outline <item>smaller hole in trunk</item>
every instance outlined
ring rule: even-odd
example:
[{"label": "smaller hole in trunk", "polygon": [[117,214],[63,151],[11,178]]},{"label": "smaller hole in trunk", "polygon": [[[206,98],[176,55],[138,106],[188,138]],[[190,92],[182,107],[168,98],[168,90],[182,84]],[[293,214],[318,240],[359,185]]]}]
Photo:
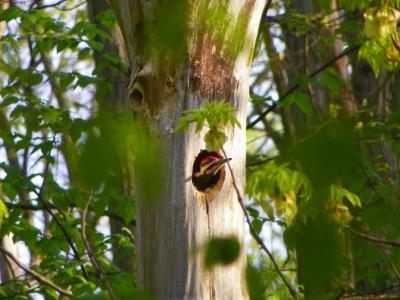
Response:
[{"label": "smaller hole in trunk", "polygon": [[131,100],[135,103],[141,103],[143,100],[143,93],[138,89],[136,88],[132,91],[131,96]]}]

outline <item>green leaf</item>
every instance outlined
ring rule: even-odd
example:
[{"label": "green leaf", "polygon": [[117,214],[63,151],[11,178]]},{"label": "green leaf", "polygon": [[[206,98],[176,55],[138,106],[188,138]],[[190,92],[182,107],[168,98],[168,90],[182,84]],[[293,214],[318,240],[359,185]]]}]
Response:
[{"label": "green leaf", "polygon": [[4,107],[9,105],[17,103],[20,100],[16,97],[14,96],[10,96],[5,98],[4,98],[3,102],[0,105],[0,106]]},{"label": "green leaf", "polygon": [[364,12],[364,16],[365,22],[364,32],[368,37],[379,41],[388,37],[397,32],[396,27],[397,23],[400,18],[400,12],[394,8],[386,6],[380,7],[373,7],[368,9]]},{"label": "green leaf", "polygon": [[357,9],[363,9],[369,6],[371,2],[371,0],[340,0],[340,4],[345,8],[351,11]]},{"label": "green leaf", "polygon": [[33,86],[40,84],[42,82],[43,78],[42,74],[35,72],[31,70],[18,69],[16,73],[16,75],[21,81],[22,82],[28,85]]},{"label": "green leaf", "polygon": [[262,284],[261,271],[263,270],[260,270],[253,266],[249,264],[248,265],[246,271],[246,280],[251,300],[261,300],[265,299],[264,294],[264,289],[265,289]]},{"label": "green leaf", "polygon": [[228,139],[224,132],[222,132],[218,130],[213,130],[213,129],[208,131],[204,138],[206,145],[206,149],[209,151],[217,151],[221,149]]},{"label": "green leaf", "polygon": [[42,291],[45,295],[46,299],[58,300],[59,298],[59,297],[56,291],[55,290],[50,288],[46,286],[43,286],[41,290],[42,290]]},{"label": "green leaf", "polygon": [[325,87],[336,96],[338,96],[341,90],[342,89],[346,87],[346,82],[341,79],[333,68],[328,68],[322,75],[322,82]]},{"label": "green leaf", "polygon": [[80,60],[84,60],[89,58],[91,57],[91,53],[92,49],[88,47],[85,48],[79,51],[78,55],[78,59]]},{"label": "green leaf", "polygon": [[135,218],[136,212],[135,206],[133,200],[129,198],[123,198],[118,200],[113,208],[114,211],[123,218],[125,224],[129,224]]},{"label": "green leaf", "polygon": [[113,11],[111,10],[106,10],[96,15],[95,19],[101,23],[104,27],[109,29],[113,28],[116,24],[117,20],[115,15]]},{"label": "green leaf", "polygon": [[337,185],[331,185],[331,196],[332,200],[337,201],[343,204],[343,200],[347,200],[355,207],[360,207],[362,206],[360,198],[355,194],[344,188]]},{"label": "green leaf", "polygon": [[94,77],[86,76],[82,75],[78,75],[78,79],[77,83],[76,83],[79,87],[84,88],[91,84],[95,84],[97,81],[98,80]]},{"label": "green leaf", "polygon": [[308,116],[311,116],[314,112],[314,108],[310,99],[307,95],[302,93],[295,92],[290,95],[283,101],[279,104],[284,107],[293,104],[295,104],[302,112]]},{"label": "green leaf", "polygon": [[253,218],[252,225],[257,234],[260,234],[262,230],[262,228],[264,224],[265,223],[261,220],[257,218],[255,218],[254,220]]},{"label": "green leaf", "polygon": [[255,104],[266,104],[264,103],[269,102],[273,101],[273,98],[271,97],[261,97],[257,95],[253,94],[249,95],[251,96],[251,102]]},{"label": "green leaf", "polygon": [[0,70],[4,72],[5,73],[10,76],[14,71],[14,69],[11,65],[7,63],[3,60],[0,57]]},{"label": "green leaf", "polygon": [[61,111],[53,107],[43,107],[42,112],[43,119],[46,123],[53,124],[59,121],[61,116]]},{"label": "green leaf", "polygon": [[8,216],[8,209],[6,205],[5,204],[3,199],[0,199],[0,226],[2,225],[3,221],[4,218]]},{"label": "green leaf", "polygon": [[18,194],[17,190],[10,184],[7,182],[3,182],[2,185],[2,190],[4,193],[10,200],[14,200]]},{"label": "green leaf", "polygon": [[104,47],[103,44],[100,43],[92,40],[88,40],[87,43],[90,47],[91,48],[98,52],[100,52],[103,48]]},{"label": "green leaf", "polygon": [[311,78],[305,74],[301,74],[297,76],[297,81],[299,85],[300,88],[307,88],[307,86],[317,83],[315,81],[315,79]]},{"label": "green leaf", "polygon": [[[373,70],[376,77],[379,75],[381,67],[390,71],[394,70],[399,67],[400,60],[399,58],[399,54],[398,50],[392,51],[394,47],[390,37],[388,37],[379,41],[369,40],[364,43],[361,47],[358,54],[359,59],[365,59],[371,66]],[[393,58],[392,52],[396,54]]]},{"label": "green leaf", "polygon": [[59,53],[66,49],[66,48],[70,47],[71,43],[69,39],[60,39],[57,43],[57,52]]},{"label": "green leaf", "polygon": [[270,219],[272,219],[274,218],[274,214],[273,209],[271,205],[268,201],[264,200],[260,200],[262,201],[259,201],[260,206],[264,209],[263,210]]},{"label": "green leaf", "polygon": [[332,9],[332,5],[331,7],[332,3],[331,4],[332,0],[317,0],[318,5],[325,13],[331,11]]},{"label": "green leaf", "polygon": [[60,87],[63,89],[65,89],[74,81],[75,77],[75,75],[70,73],[64,73],[62,72],[58,74],[59,76]]},{"label": "green leaf", "polygon": [[246,209],[250,215],[251,216],[255,218],[256,218],[260,215],[259,214],[258,210],[249,206],[247,206]]},{"label": "green leaf", "polygon": [[8,22],[21,16],[25,13],[23,10],[16,6],[13,6],[5,10],[0,10],[0,21],[4,21]]},{"label": "green leaf", "polygon": [[204,138],[207,150],[212,151],[217,151],[221,149],[228,139],[223,130],[228,123],[233,127],[238,126],[240,129],[240,124],[235,115],[236,109],[232,108],[225,102],[207,102],[202,108],[185,111],[183,112],[184,116],[180,118],[179,122],[175,129],[175,132],[188,129],[190,123],[196,123],[196,132],[200,132],[207,122],[209,129]]},{"label": "green leaf", "polygon": [[37,43],[36,47],[34,49],[34,54],[36,55],[40,53],[42,51],[46,53],[50,51],[53,48],[57,41],[52,37],[46,37],[41,40],[38,40]]}]

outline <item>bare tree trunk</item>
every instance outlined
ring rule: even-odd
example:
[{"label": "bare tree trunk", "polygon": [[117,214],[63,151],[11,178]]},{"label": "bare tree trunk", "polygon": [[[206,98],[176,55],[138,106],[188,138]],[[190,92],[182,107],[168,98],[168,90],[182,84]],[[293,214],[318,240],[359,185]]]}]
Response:
[{"label": "bare tree trunk", "polygon": [[[137,207],[137,224],[138,280],[143,287],[152,290],[162,299],[248,299],[245,281],[246,254],[243,248],[244,230],[243,215],[228,175],[223,188],[211,203],[207,212],[204,205],[195,198],[191,184],[184,181],[191,173],[194,158],[205,146],[203,140],[205,130],[195,134],[193,127],[189,132],[177,134],[173,132],[182,111],[199,107],[208,101],[226,101],[238,109],[237,115],[242,128],[228,128],[226,133],[229,139],[225,147],[228,156],[233,157],[232,166],[239,188],[243,193],[245,158],[245,119],[248,96],[248,75],[259,21],[265,1],[180,1],[175,2],[155,1],[121,1],[115,0],[111,3],[118,17],[127,48],[132,77],[129,89],[130,100],[136,113],[149,120],[160,137],[164,148],[162,155],[166,162],[167,177],[165,182],[158,183],[155,178],[154,185],[164,184],[164,191],[157,203],[151,203],[146,194],[139,197]],[[202,261],[201,248],[209,238],[231,236],[236,237],[242,246],[240,257],[230,265],[207,270]]]}]

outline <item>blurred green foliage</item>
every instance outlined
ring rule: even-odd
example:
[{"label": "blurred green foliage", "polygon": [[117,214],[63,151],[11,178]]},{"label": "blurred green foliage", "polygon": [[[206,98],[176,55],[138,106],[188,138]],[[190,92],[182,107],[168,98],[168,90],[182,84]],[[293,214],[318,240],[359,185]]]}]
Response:
[{"label": "blurred green foliage", "polygon": [[234,262],[238,257],[241,251],[241,247],[239,243],[235,237],[229,237],[225,238],[213,238],[208,241],[205,247],[205,252],[204,261],[206,268],[211,268],[215,265],[221,264],[222,265],[228,265]]},{"label": "blurred green foliage", "polygon": [[[397,92],[386,84],[398,79],[400,53],[397,25],[399,18],[399,0],[376,1],[362,0],[338,1],[339,7],[334,9],[330,0],[317,0],[313,13],[300,12],[291,1],[274,1],[267,19],[274,22],[262,22],[255,57],[262,58],[265,69],[257,71],[251,89],[253,104],[250,114],[255,115],[269,103],[274,103],[277,81],[272,64],[277,62],[287,69],[284,78],[292,71],[286,58],[294,55],[296,61],[311,59],[295,54],[309,51],[307,39],[313,40],[311,58],[325,63],[326,51],[338,45],[340,49],[356,45],[360,49],[357,54],[349,55],[348,79],[343,78],[336,65],[323,68],[318,76],[311,78],[305,65],[292,79],[299,88],[287,96],[260,126],[248,131],[247,208],[253,228],[261,235],[269,226],[272,251],[284,273],[306,299],[335,299],[342,295],[364,294],[392,288],[398,280],[400,249],[388,242],[400,239],[399,187],[400,115]],[[104,271],[108,283],[120,298],[154,299],[150,293],[138,289],[133,271],[123,271],[109,255],[116,249],[125,255],[135,253],[135,234],[132,230],[136,217],[135,198],[122,194],[118,185],[122,162],[131,162],[135,175],[135,192],[149,203],[156,203],[163,191],[165,165],[158,153],[163,153],[157,136],[144,121],[136,116],[106,112],[99,109],[99,103],[114,87],[100,73],[110,69],[120,74],[128,74],[128,67],[116,53],[107,53],[99,39],[111,41],[110,29],[116,29],[116,18],[112,11],[106,11],[95,18],[103,29],[88,21],[85,10],[78,7],[71,11],[30,9],[27,3],[17,3],[11,7],[1,9],[0,66],[0,132],[2,157],[1,164],[0,238],[12,232],[14,242],[23,242],[32,256],[31,268],[49,278],[56,284],[71,290],[78,299],[106,299],[106,287],[88,256],[89,251],[82,238],[82,214],[89,200],[87,232],[95,257]],[[138,25],[137,32],[141,37],[139,48],[148,55],[160,50],[179,64],[186,54],[188,5],[186,1],[161,2],[151,22]],[[231,63],[246,42],[246,12],[240,12],[238,25],[232,28],[229,10],[223,5],[207,6],[199,10],[201,32],[212,37],[219,55],[224,55]],[[227,142],[226,126],[239,126],[235,109],[220,100],[186,112],[175,130],[187,130],[193,122],[196,132],[207,126],[205,141],[209,150],[218,150]],[[250,242],[248,253],[247,282],[251,299],[290,299],[290,295],[270,261],[259,253],[259,247]],[[230,265],[244,250],[235,238],[212,238],[205,246],[204,264],[208,267]],[[27,299],[31,293],[39,293],[50,299],[58,299],[58,292],[45,285],[33,285],[21,276],[0,284],[0,298]],[[122,223],[122,230],[117,233],[105,233],[97,227],[104,216]],[[346,117],[343,101],[347,92],[357,104],[357,113]],[[268,31],[283,51],[272,57],[266,48]],[[303,48],[294,53],[288,37],[301,39]],[[262,96],[255,94],[257,85],[262,91],[270,83],[271,73],[275,84]],[[373,86],[367,77],[369,68],[378,79]],[[368,81],[368,94],[360,92],[363,80]],[[93,54],[101,55],[101,64],[93,65]],[[43,226],[36,225],[33,218],[43,218]],[[50,70],[45,67],[46,59],[52,62]],[[322,103],[315,100],[323,93]],[[386,94],[378,94],[384,86]]]},{"label": "blurred green foliage", "polygon": [[[0,113],[0,136],[2,144],[1,180],[0,220],[3,221],[0,228],[0,237],[11,233],[14,242],[23,242],[32,257],[32,269],[48,278],[56,285],[71,290],[76,298],[110,298],[101,295],[100,291],[106,292],[105,282],[99,279],[98,268],[93,265],[87,256],[93,255],[104,272],[108,283],[119,298],[134,296],[141,299],[155,299],[149,294],[137,289],[133,270],[125,271],[110,258],[115,249],[128,258],[133,256],[135,251],[135,239],[132,230],[136,217],[135,200],[130,196],[122,194],[119,185],[122,165],[128,162],[135,168],[137,195],[141,195],[146,201],[155,202],[162,192],[163,168],[158,139],[151,131],[147,124],[129,114],[92,111],[111,90],[113,85],[100,76],[102,71],[109,69],[123,74],[127,73],[127,67],[117,54],[105,53],[98,38],[110,41],[112,37],[107,30],[116,28],[116,18],[111,10],[99,14],[96,19],[104,28],[98,28],[88,20],[86,12],[80,8],[71,13],[54,10],[27,9],[23,4],[0,10],[0,21],[8,22],[8,33],[2,32],[0,43],[2,54],[0,61],[1,94]],[[23,277],[12,279],[2,278],[0,294],[3,299],[27,299],[31,293],[40,293],[48,299],[59,299],[60,295],[52,288],[44,284],[32,284]],[[90,198],[87,216],[86,235],[93,250],[91,255],[82,236],[82,214]],[[102,230],[97,229],[105,217],[120,223],[123,229],[116,233],[104,231],[109,225],[106,220]],[[102,63],[93,67],[93,53],[100,55]],[[41,226],[35,223],[39,217]]]}]

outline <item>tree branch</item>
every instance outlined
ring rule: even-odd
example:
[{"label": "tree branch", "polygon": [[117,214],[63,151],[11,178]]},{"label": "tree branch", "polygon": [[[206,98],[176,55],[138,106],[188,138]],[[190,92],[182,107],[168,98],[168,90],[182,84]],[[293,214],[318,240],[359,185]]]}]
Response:
[{"label": "tree branch", "polygon": [[268,157],[264,159],[257,160],[251,161],[253,162],[249,162],[246,164],[246,168],[248,168],[258,166],[269,162],[275,160],[279,158],[279,156],[274,156],[272,157]]},{"label": "tree branch", "polygon": [[[67,0],[60,0],[54,3],[50,4],[43,5],[37,6],[36,5],[35,9],[43,9],[53,7],[55,7],[65,2]],[[34,1],[33,5],[36,2],[38,1]]]},{"label": "tree branch", "polygon": [[341,295],[336,299],[341,300],[366,300],[395,299],[399,299],[399,294],[397,290],[398,290],[400,286],[398,285],[393,285],[393,286],[381,289],[381,290],[374,291],[368,292],[361,294],[357,294],[355,293],[347,295]]},{"label": "tree branch", "polygon": [[[236,184],[235,175],[234,177],[233,171],[228,160],[227,165],[229,169],[232,179],[232,183],[234,188],[237,195],[238,201],[241,207],[245,217],[246,221],[248,224],[251,234],[255,240],[268,256],[270,259],[277,273],[289,290],[290,293],[294,299],[299,300],[300,298],[297,292],[284,275],[274,257],[267,247],[263,241],[258,235],[256,231],[252,225],[250,218],[244,205],[244,202],[240,192]],[[225,159],[228,158],[224,149],[222,149]]]},{"label": "tree branch", "polygon": [[82,226],[81,230],[82,238],[84,243],[90,260],[97,271],[99,276],[107,290],[109,295],[111,299],[116,300],[118,299],[114,293],[111,286],[107,280],[103,269],[101,265],[97,260],[94,253],[93,249],[89,240],[86,233],[86,223],[87,213],[91,202],[91,198],[90,196],[86,204],[82,213]]},{"label": "tree branch", "polygon": [[[76,185],[78,180],[76,174],[79,174],[79,163],[78,159],[79,155],[79,152],[75,146],[73,141],[70,135],[66,133],[62,133],[62,141],[60,147],[60,149],[65,159],[67,165],[69,180],[72,186]],[[42,51],[41,54],[41,62],[43,63],[44,69],[48,76],[51,88],[54,95],[60,108],[64,110],[69,110],[68,103],[71,103],[55,78],[51,75],[54,71],[50,60],[47,54]]]},{"label": "tree branch", "polygon": [[368,235],[364,233],[359,232],[352,228],[346,225],[344,226],[353,234],[363,239],[373,243],[380,244],[388,245],[394,247],[400,247],[400,242],[396,241],[391,241],[380,239],[370,235]]},{"label": "tree branch", "polygon": [[[35,211],[46,210],[46,208],[42,205],[23,204],[17,203],[13,203],[6,201],[4,201],[4,203],[7,207],[9,209],[18,209]],[[119,221],[127,225],[136,226],[136,220],[133,220],[126,224],[123,218],[117,214],[112,211],[108,210],[104,210],[106,211],[103,211],[102,216],[106,216],[112,219],[118,220]],[[47,203],[48,208],[52,209],[56,209],[60,211],[59,208],[55,207],[52,203]],[[70,206],[67,208],[75,208],[75,206]]]},{"label": "tree branch", "polygon": [[[48,170],[49,172],[49,164],[47,161],[46,164],[45,169],[43,177],[43,182],[40,188],[39,192],[35,191],[34,192],[37,196],[40,202],[42,203],[43,207],[51,216],[61,230],[63,234],[71,248],[74,254],[76,260],[81,262],[81,258],[77,249],[72,239],[65,228],[61,223],[48,205],[46,201],[43,199],[42,194],[46,181]],[[85,278],[86,280],[89,277],[87,272],[82,262],[80,265],[82,271]]]},{"label": "tree branch", "polygon": [[72,297],[72,293],[71,292],[60,287],[53,282],[49,279],[41,274],[25,266],[17,260],[17,258],[12,254],[11,253],[0,246],[0,251],[5,255],[15,262],[16,266],[17,265],[28,274],[32,276],[34,279],[40,283],[48,286],[65,296]]},{"label": "tree branch", "polygon": [[386,253],[385,249],[381,249],[382,252],[385,257],[386,258],[396,277],[398,282],[400,282],[400,275],[399,271],[389,255]]},{"label": "tree branch", "polygon": [[[259,122],[266,117],[269,113],[275,109],[277,105],[286,99],[286,98],[300,87],[300,83],[297,83],[284,93],[278,100],[274,102],[265,110],[253,121],[248,124],[246,128],[246,129],[250,129],[252,128]],[[361,46],[357,45],[347,49],[340,54],[329,61],[325,64],[321,66],[316,70],[310,74],[306,76],[306,77],[310,79],[314,77],[332,65],[337,61],[351,53],[356,50]]]}]

